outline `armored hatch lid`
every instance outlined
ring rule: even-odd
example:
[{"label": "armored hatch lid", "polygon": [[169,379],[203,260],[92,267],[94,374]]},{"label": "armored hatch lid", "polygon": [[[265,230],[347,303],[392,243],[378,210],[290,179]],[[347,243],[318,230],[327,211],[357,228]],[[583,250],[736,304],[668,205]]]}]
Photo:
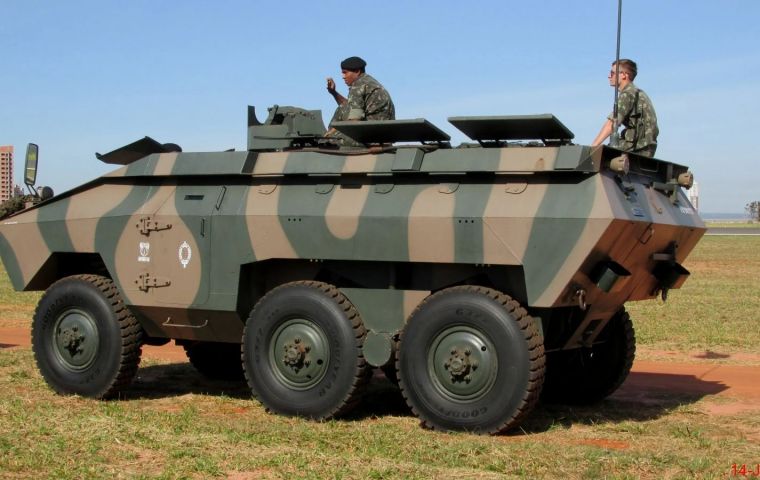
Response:
[{"label": "armored hatch lid", "polygon": [[487,116],[469,116],[449,117],[448,121],[471,139],[477,141],[541,140],[545,143],[556,143],[565,144],[574,138],[574,134],[552,114],[541,114],[537,115]]},{"label": "armored hatch lid", "polygon": [[163,144],[147,136],[127,145],[123,146],[105,154],[95,153],[96,157],[104,163],[122,165],[127,165],[148,155],[155,153],[182,152],[181,148],[177,145],[171,143]]},{"label": "armored hatch lid", "polygon": [[415,119],[391,120],[349,121],[334,122],[331,126],[340,132],[363,144],[405,142],[446,142],[450,140],[450,136],[424,118]]}]

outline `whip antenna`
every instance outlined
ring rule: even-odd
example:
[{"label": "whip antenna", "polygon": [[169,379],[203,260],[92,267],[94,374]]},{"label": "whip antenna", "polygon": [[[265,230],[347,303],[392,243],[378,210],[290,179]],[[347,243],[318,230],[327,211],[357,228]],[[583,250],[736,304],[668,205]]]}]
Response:
[{"label": "whip antenna", "polygon": [[620,68],[619,64],[620,56],[620,45],[622,17],[622,0],[618,0],[618,11],[617,34],[615,65],[615,87],[614,94],[613,117],[613,129],[610,144],[613,146],[617,145],[619,137],[618,132],[618,117],[619,73]]}]

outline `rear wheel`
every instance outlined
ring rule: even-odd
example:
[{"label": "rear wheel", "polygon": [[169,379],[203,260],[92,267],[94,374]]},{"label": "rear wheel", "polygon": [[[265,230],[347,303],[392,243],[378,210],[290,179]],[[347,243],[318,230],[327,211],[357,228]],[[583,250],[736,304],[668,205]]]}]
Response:
[{"label": "rear wheel", "polygon": [[296,415],[319,419],[329,419],[345,413],[353,407],[368,377],[369,370],[362,353],[362,347],[366,332],[358,312],[346,297],[334,286],[317,281],[291,282],[273,289],[256,304],[247,322],[243,337],[243,365],[246,379],[255,397],[271,411],[287,415]]},{"label": "rear wheel", "polygon": [[617,390],[627,377],[631,369],[635,355],[635,333],[629,314],[622,310],[611,318],[600,335],[593,347],[551,352],[547,354],[547,365],[546,378],[542,398],[548,402],[582,405],[595,403],[602,400]]},{"label": "rear wheel", "polygon": [[241,360],[241,348],[239,344],[211,342],[194,342],[183,346],[190,362],[199,372],[210,379],[229,380],[241,380],[244,378]]},{"label": "rear wheel", "polygon": [[518,303],[503,293],[485,287],[461,286],[443,290],[427,298],[412,314],[401,335],[397,362],[400,388],[409,406],[427,427],[445,430],[460,430],[495,434],[515,427],[534,406],[540,394],[544,369],[543,345],[535,323]]},{"label": "rear wheel", "polygon": [[138,368],[141,352],[142,328],[126,306],[112,280],[98,275],[77,275],[62,279],[50,286],[40,300],[34,315],[32,330],[32,344],[37,365],[46,382],[57,392],[63,394],[77,394],[94,398],[106,398],[113,397],[130,384]]}]

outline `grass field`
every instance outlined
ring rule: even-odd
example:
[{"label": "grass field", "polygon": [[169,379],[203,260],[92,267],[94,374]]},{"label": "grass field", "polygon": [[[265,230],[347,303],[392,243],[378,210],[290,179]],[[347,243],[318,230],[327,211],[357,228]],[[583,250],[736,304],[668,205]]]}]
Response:
[{"label": "grass field", "polygon": [[[144,361],[133,386],[121,400],[104,402],[54,395],[37,373],[30,348],[0,349],[0,478],[352,478],[730,478],[733,464],[747,464],[752,470],[760,461],[760,417],[757,410],[718,416],[705,414],[705,402],[726,401],[705,399],[694,395],[667,395],[655,402],[635,402],[613,398],[588,409],[541,404],[519,430],[504,436],[492,437],[439,433],[421,429],[404,405],[399,392],[387,382],[375,381],[361,408],[348,419],[320,423],[270,415],[250,397],[244,384],[205,380],[188,365]],[[643,355],[665,349],[689,354],[696,351],[759,353],[760,349],[760,237],[705,237],[685,265],[693,274],[681,290],[671,292],[668,303],[650,302],[629,305]],[[12,293],[4,273],[0,277],[0,326],[28,326],[38,294]]]},{"label": "grass field", "polygon": [[707,350],[729,354],[760,352],[760,237],[724,236],[705,236],[684,265],[692,274],[681,289],[670,292],[667,302],[653,301],[630,303],[627,307],[635,321],[638,343],[646,348],[684,351]]},{"label": "grass field", "polygon": [[760,229],[760,223],[747,220],[742,221],[709,221],[705,222],[708,228],[739,228],[756,229]]}]

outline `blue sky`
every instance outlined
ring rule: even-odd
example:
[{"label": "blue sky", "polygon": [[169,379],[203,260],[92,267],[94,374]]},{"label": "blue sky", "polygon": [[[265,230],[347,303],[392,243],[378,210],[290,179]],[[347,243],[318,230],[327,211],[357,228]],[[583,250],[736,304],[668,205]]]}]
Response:
[{"label": "blue sky", "polygon": [[[576,134],[576,143],[590,144],[612,106],[613,91],[606,79],[614,55],[617,0],[473,1],[309,1],[86,1],[0,0],[0,144],[16,146],[16,180],[21,184],[23,154],[28,141],[40,144],[39,182],[61,192],[112,169],[95,159],[94,152],[104,153],[147,135],[160,141],[179,143],[185,151],[214,151],[245,148],[246,105],[254,105],[261,111],[275,103],[322,110],[327,123],[335,105],[323,87],[327,76],[335,77],[344,96],[347,90],[340,80],[339,61],[355,54],[367,59],[367,70],[391,91],[399,118],[427,118],[450,134],[456,143],[465,139],[446,120],[448,116],[553,113]],[[624,0],[621,54],[640,63],[636,82],[654,101],[660,125],[658,157],[690,166],[699,184],[702,212],[742,213],[747,202],[760,199],[760,157],[754,115],[760,108],[760,38],[757,25],[760,3],[756,0]]]}]

